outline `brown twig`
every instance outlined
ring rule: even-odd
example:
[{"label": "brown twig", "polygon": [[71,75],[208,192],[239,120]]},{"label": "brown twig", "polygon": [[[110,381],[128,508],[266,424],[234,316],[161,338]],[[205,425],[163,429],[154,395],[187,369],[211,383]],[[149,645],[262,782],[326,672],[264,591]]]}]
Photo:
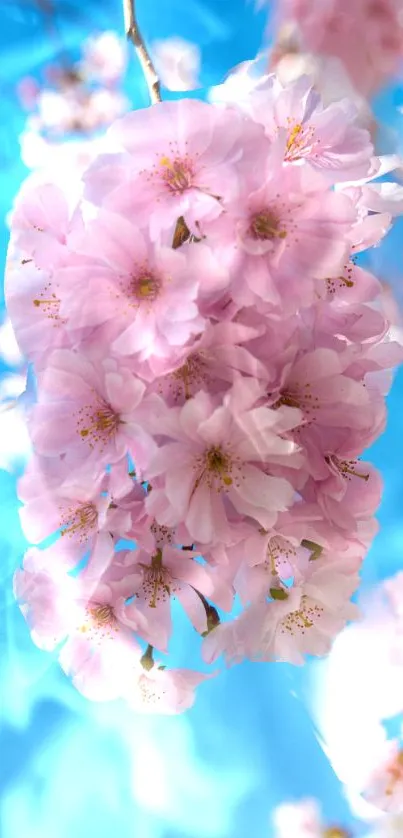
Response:
[{"label": "brown twig", "polygon": [[149,92],[152,105],[162,101],[160,89],[160,83],[152,61],[139,30],[136,18],[135,9],[135,0],[123,0],[123,6],[126,36],[133,44],[143,71]]}]

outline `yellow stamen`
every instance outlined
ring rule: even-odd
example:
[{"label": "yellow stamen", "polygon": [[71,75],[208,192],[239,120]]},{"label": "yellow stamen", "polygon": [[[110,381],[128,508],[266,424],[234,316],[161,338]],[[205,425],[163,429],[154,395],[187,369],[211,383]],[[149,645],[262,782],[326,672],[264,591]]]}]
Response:
[{"label": "yellow stamen", "polygon": [[289,134],[286,146],[288,151],[292,150],[296,144],[299,136],[303,130],[303,126],[300,124],[296,124],[292,129]]}]

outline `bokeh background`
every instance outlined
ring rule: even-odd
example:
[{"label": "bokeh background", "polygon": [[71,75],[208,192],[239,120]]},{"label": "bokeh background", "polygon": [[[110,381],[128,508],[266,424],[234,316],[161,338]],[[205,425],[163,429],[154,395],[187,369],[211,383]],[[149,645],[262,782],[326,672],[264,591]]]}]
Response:
[{"label": "bokeh background", "polygon": [[[167,838],[271,838],[271,810],[285,800],[318,797],[327,820],[339,823],[363,836],[366,827],[351,814],[342,786],[334,770],[318,708],[318,682],[322,676],[321,665],[312,661],[301,670],[283,664],[241,665],[200,686],[195,707],[179,718],[137,716],[119,706],[89,704],[74,690],[52,656],[35,648],[12,594],[12,576],[26,546],[19,526],[16,481],[22,469],[26,441],[17,419],[8,412],[0,416],[0,817],[3,838]],[[0,261],[4,263],[8,240],[7,216],[16,192],[28,172],[21,160],[19,140],[26,118],[16,92],[18,81],[28,74],[39,77],[43,66],[53,61],[61,46],[74,58],[83,40],[94,32],[113,30],[124,35],[120,0],[60,0],[54,3],[51,27],[48,0],[0,0]],[[190,94],[205,97],[210,86],[220,83],[233,66],[255,57],[264,42],[269,9],[256,10],[255,0],[137,0],[138,18],[147,42],[179,36],[200,46],[202,89]],[[369,458],[382,472],[386,489],[379,513],[380,531],[364,565],[363,588],[403,568],[403,469],[402,440],[403,372],[399,371],[389,397],[389,420],[386,432],[369,453]],[[384,127],[380,133],[380,151],[391,151],[403,134],[403,87],[396,82],[377,97],[374,108]],[[403,305],[402,225],[399,221],[383,245],[370,258],[380,277],[394,287],[396,297]],[[1,395],[6,397],[18,358],[3,327],[0,331]],[[146,88],[134,57],[130,60],[124,88],[134,108],[147,104]],[[174,651],[178,664],[192,665],[192,646],[180,636]],[[355,742],[349,725],[350,748],[360,748],[360,735]],[[0,321],[6,316],[2,294]],[[343,720],[337,722],[343,737]]]}]

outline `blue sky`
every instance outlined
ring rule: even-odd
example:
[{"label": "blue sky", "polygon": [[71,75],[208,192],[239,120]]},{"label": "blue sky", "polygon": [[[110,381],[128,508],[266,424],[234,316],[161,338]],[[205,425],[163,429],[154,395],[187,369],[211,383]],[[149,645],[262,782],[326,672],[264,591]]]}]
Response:
[{"label": "blue sky", "polygon": [[[270,838],[270,813],[273,806],[287,799],[318,796],[329,819],[352,825],[340,785],[320,745],[315,726],[312,693],[315,674],[310,666],[300,670],[284,665],[242,665],[201,686],[196,706],[181,718],[142,718],[115,706],[90,705],[74,691],[52,657],[35,648],[12,596],[11,579],[25,547],[19,527],[14,476],[0,470],[0,793],[4,838],[78,838],[120,836],[127,838],[227,838]],[[146,38],[158,39],[178,35],[198,43],[202,51],[202,82],[205,87],[218,82],[231,67],[255,55],[262,42],[266,15],[254,13],[254,0],[138,0],[138,15]],[[4,220],[25,170],[18,158],[18,135],[24,122],[13,90],[20,75],[38,71],[42,63],[51,59],[54,48],[45,36],[42,24],[31,3],[2,2],[0,95],[2,111],[0,134],[0,216]],[[364,568],[365,583],[372,583],[402,567],[403,531],[401,516],[403,485],[400,412],[403,402],[403,372],[399,372],[389,399],[389,428],[369,454],[384,475],[385,491],[380,514],[381,530]],[[101,4],[88,0],[84,3],[68,3],[74,13],[62,31],[72,51],[91,30],[121,27],[120,3],[107,0]],[[401,263],[400,230],[393,232],[375,260],[384,277],[394,283]],[[128,79],[128,91],[135,107],[146,103],[144,85],[133,60]],[[378,99],[377,108],[384,121],[391,118],[393,109],[403,101],[403,94],[397,86]],[[193,647],[180,637],[174,652],[180,662],[192,665]],[[4,260],[8,232],[3,220],[0,229],[0,258]]]}]

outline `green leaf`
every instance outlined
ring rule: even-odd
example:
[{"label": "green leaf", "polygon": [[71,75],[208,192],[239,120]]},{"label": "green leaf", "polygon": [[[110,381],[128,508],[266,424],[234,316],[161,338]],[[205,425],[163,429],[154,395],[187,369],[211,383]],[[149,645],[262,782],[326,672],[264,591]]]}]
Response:
[{"label": "green leaf", "polygon": [[319,559],[323,551],[323,547],[315,542],[308,540],[304,539],[301,543],[302,547],[311,551],[311,555],[308,561],[313,561]]},{"label": "green leaf", "polygon": [[270,588],[270,589],[269,593],[273,600],[278,600],[283,601],[288,599],[289,595],[287,591],[281,588]]}]

